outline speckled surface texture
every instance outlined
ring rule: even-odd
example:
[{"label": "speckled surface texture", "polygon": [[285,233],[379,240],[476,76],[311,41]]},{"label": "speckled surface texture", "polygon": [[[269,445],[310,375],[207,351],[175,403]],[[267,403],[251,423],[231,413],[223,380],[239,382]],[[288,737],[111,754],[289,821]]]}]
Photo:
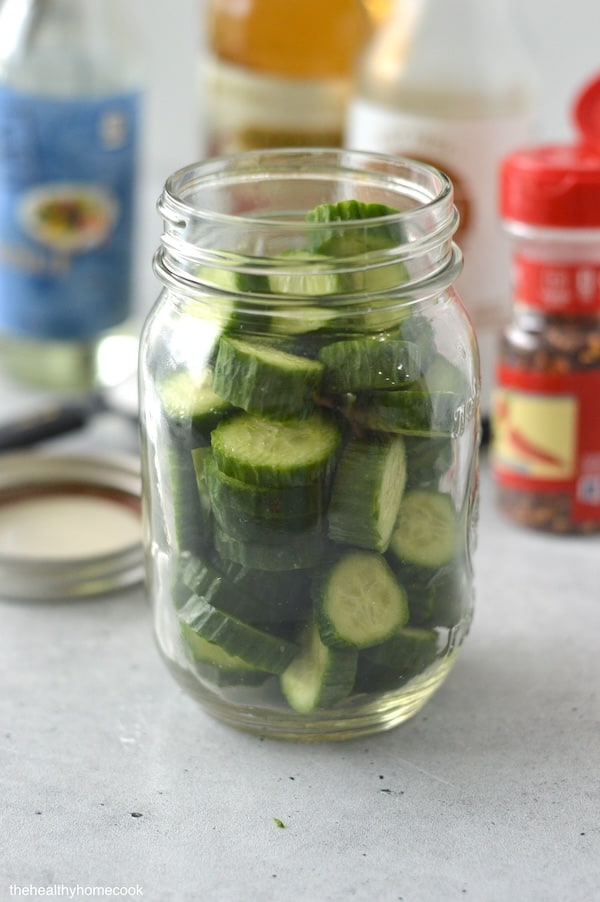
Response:
[{"label": "speckled surface texture", "polygon": [[[3,850],[0,856],[0,899],[38,894],[80,898],[109,889],[154,902],[273,900],[402,900],[406,902],[471,899],[480,902],[592,901],[600,891],[600,538],[559,539],[520,530],[498,517],[484,454],[477,573],[477,610],[471,633],[449,679],[419,715],[390,733],[338,744],[290,744],[239,733],[210,719],[172,680],[154,646],[147,603],[142,588],[113,597],[65,604],[1,602],[0,787]],[[107,417],[79,436],[49,443],[99,449],[136,442]]]}]

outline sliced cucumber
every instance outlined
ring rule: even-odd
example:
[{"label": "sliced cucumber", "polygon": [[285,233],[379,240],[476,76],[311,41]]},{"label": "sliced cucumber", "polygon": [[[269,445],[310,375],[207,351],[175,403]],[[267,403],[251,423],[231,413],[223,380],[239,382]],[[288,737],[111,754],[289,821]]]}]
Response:
[{"label": "sliced cucumber", "polygon": [[303,416],[314,407],[312,397],[320,385],[324,366],[318,361],[284,352],[270,345],[254,343],[225,336],[219,342],[214,374],[214,389],[231,403],[249,412],[284,418],[288,416]]},{"label": "sliced cucumber", "polygon": [[206,458],[203,464],[207,490],[212,507],[218,511],[227,511],[229,515],[250,518],[259,518],[263,520],[293,520],[300,524],[314,523],[324,514],[327,502],[326,487],[319,481],[304,485],[281,487],[263,487],[228,476],[219,469],[211,452]]},{"label": "sliced cucumber", "polygon": [[249,414],[237,415],[221,422],[213,432],[211,439],[214,456],[219,469],[227,475],[244,482],[270,487],[282,487],[304,485],[317,481],[327,485],[341,440],[341,433],[333,417],[321,412],[316,412],[305,419],[287,420],[282,422]]},{"label": "sliced cucumber", "polygon": [[435,630],[405,625],[398,633],[382,644],[365,649],[359,655],[356,686],[358,691],[389,691],[399,688],[416,676],[424,672],[436,660],[438,636]]},{"label": "sliced cucumber", "polygon": [[210,539],[210,514],[201,496],[190,451],[172,446],[167,451],[169,487],[168,497],[172,498],[172,506],[167,515],[168,525],[171,532],[171,540],[180,552],[185,550],[198,552],[207,547]]},{"label": "sliced cucumber", "polygon": [[334,479],[328,517],[328,533],[332,540],[382,552],[387,549],[393,531],[406,481],[406,463],[404,443],[401,437],[377,441],[370,439],[351,439],[345,447],[337,467]]},{"label": "sliced cucumber", "polygon": [[187,597],[192,592],[219,610],[248,623],[281,624],[301,618],[307,607],[307,581],[298,573],[269,574],[263,571],[250,570],[239,565],[222,562],[217,566],[200,556],[191,556],[182,566],[182,580],[188,588]]},{"label": "sliced cucumber", "polygon": [[461,398],[453,392],[439,391],[430,392],[422,388],[370,392],[359,398],[352,410],[352,418],[364,427],[372,430],[412,436],[431,437],[449,437],[462,430],[460,412]]},{"label": "sliced cucumber", "polygon": [[407,622],[409,614],[406,592],[398,582],[392,570],[383,557],[375,552],[351,550],[344,554],[316,580],[313,591],[316,621],[322,641],[330,646],[362,648],[381,643],[390,637]]},{"label": "sliced cucumber", "polygon": [[277,259],[281,261],[282,272],[273,271],[268,275],[269,289],[273,294],[282,295],[292,295],[298,297],[315,297],[339,294],[343,289],[342,277],[332,269],[331,260],[327,255],[313,253],[301,250],[290,250],[280,255]]},{"label": "sliced cucumber", "polygon": [[410,623],[434,627],[453,628],[465,618],[471,609],[472,601],[472,591],[468,585],[463,566],[453,562],[433,572],[425,571],[413,577],[407,587],[410,613]]},{"label": "sliced cucumber", "polygon": [[310,624],[301,639],[301,650],[280,676],[280,684],[283,695],[292,709],[300,713],[309,713],[315,710],[331,707],[345,698],[351,693],[355,679],[357,663],[357,652],[352,649],[338,649],[324,645],[315,626]]},{"label": "sliced cucumber", "polygon": [[325,306],[299,304],[294,306],[278,306],[271,319],[271,328],[274,333],[284,336],[298,336],[323,330],[332,325],[339,317],[339,311]]},{"label": "sliced cucumber", "polygon": [[437,568],[450,562],[456,554],[458,541],[459,527],[458,517],[450,494],[427,488],[415,488],[405,493],[401,503],[395,528],[390,541],[390,549],[396,558],[404,562],[424,567]]},{"label": "sliced cucumber", "polygon": [[180,622],[182,643],[187,656],[194,665],[199,675],[218,686],[225,687],[237,685],[247,685],[256,686],[261,685],[273,674],[254,667],[235,655],[229,654],[220,646],[206,640],[186,624]]},{"label": "sliced cucumber", "polygon": [[420,346],[410,342],[368,338],[332,342],[321,349],[319,357],[325,366],[323,381],[324,391],[336,394],[363,391],[369,389],[391,389],[410,384],[418,380],[422,374]]},{"label": "sliced cucumber", "polygon": [[397,338],[417,344],[420,348],[423,368],[426,369],[433,363],[437,355],[436,341],[433,327],[431,322],[425,315],[421,314],[412,313],[401,320]]},{"label": "sliced cucumber", "polygon": [[466,402],[470,395],[467,377],[442,354],[436,353],[431,362],[427,367],[424,376],[424,381],[429,392],[442,391],[455,393],[461,400],[462,405]]},{"label": "sliced cucumber", "polygon": [[224,506],[218,507],[213,507],[213,515],[215,521],[223,532],[231,538],[239,541],[262,545],[279,546],[295,542],[301,538],[308,542],[322,537],[324,528],[324,521],[313,520],[309,521],[303,518],[265,518],[244,514],[235,509]]},{"label": "sliced cucumber", "polygon": [[270,571],[283,571],[310,568],[318,563],[322,555],[323,534],[319,528],[310,532],[291,535],[287,542],[282,544],[268,544],[251,541],[242,541],[227,534],[217,523],[214,528],[214,540],[215,548],[220,557],[227,561],[234,562],[250,569]]},{"label": "sliced cucumber", "polygon": [[214,391],[213,384],[213,375],[211,370],[205,369],[196,375],[188,371],[174,371],[163,380],[159,392],[164,411],[172,434],[188,446],[192,443],[210,443],[210,433],[220,420],[232,413],[234,408],[230,402]]},{"label": "sliced cucumber", "polygon": [[198,596],[192,596],[178,613],[181,622],[191,629],[200,638],[217,646],[230,656],[234,656],[252,667],[271,673],[282,673],[294,657],[298,649],[296,644],[249,625],[219,610]]},{"label": "sliced cucumber", "polygon": [[223,255],[222,266],[216,266],[202,265],[196,268],[194,275],[199,282],[209,287],[228,293],[236,294],[255,293],[264,293],[269,291],[268,279],[263,275],[239,271],[239,259]]},{"label": "sliced cucumber", "polygon": [[411,487],[423,487],[438,488],[441,478],[450,468],[454,460],[455,444],[450,437],[427,436],[425,437],[404,435],[407,461],[407,485]]}]

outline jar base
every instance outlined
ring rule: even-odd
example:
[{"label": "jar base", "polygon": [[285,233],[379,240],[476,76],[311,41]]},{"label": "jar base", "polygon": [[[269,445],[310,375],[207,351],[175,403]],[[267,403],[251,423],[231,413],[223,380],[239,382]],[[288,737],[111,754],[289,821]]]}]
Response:
[{"label": "jar base", "polygon": [[350,701],[334,709],[304,714],[286,710],[236,702],[226,699],[202,685],[193,675],[170,660],[159,650],[168,668],[181,687],[198,702],[204,711],[217,720],[238,730],[271,739],[312,742],[326,742],[350,740],[393,729],[414,716],[429,700],[445,680],[457,658],[461,646],[457,647],[419,678],[414,679],[398,690],[383,694],[356,696]]}]

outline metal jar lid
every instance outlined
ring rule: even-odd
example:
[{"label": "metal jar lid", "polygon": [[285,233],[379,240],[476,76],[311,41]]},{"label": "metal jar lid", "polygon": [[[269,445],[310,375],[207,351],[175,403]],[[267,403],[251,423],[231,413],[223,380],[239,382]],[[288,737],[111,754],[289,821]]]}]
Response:
[{"label": "metal jar lid", "polygon": [[0,596],[19,599],[57,600],[99,595],[132,586],[142,581],[144,577],[141,513],[141,480],[139,460],[133,456],[87,456],[72,454],[55,455],[33,452],[0,455]]}]

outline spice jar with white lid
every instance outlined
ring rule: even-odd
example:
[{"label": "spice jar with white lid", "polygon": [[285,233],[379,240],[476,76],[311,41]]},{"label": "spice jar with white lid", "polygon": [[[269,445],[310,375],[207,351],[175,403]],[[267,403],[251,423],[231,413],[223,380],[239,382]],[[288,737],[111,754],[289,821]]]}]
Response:
[{"label": "spice jar with white lid", "polygon": [[[512,267],[513,319],[505,330],[500,344],[493,406],[491,454],[499,507],[508,517],[521,525],[560,534],[600,532],[600,147],[589,141],[578,145],[547,145],[523,149],[504,158],[500,175],[500,204],[502,217],[512,241]],[[598,96],[600,80],[581,94],[575,114],[595,120],[592,94]]]}]

